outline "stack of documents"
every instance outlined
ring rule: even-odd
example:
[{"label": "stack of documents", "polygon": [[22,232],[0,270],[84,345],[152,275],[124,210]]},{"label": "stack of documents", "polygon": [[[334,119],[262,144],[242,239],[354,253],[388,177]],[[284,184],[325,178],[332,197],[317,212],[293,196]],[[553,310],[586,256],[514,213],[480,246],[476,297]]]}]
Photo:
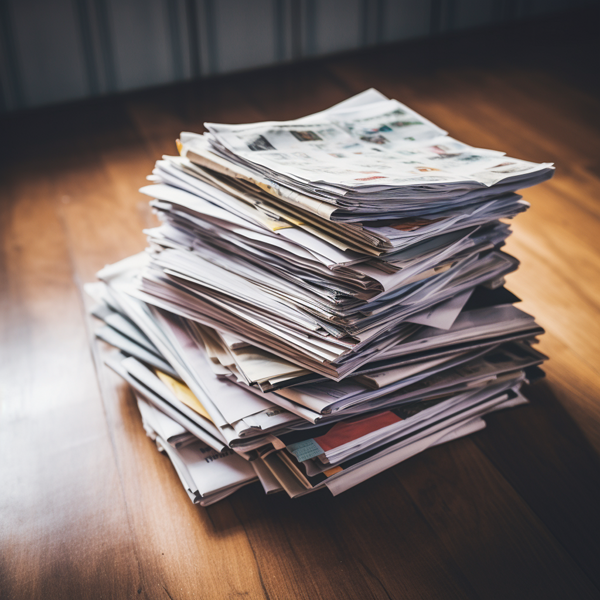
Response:
[{"label": "stack of documents", "polygon": [[96,335],[116,349],[106,362],[134,388],[146,432],[171,459],[192,501],[207,505],[258,479],[267,493],[286,491],[292,498],[326,487],[335,495],[431,446],[466,435],[485,426],[484,413],[526,402],[519,390],[522,384],[544,375],[538,366],[547,358],[533,347],[542,330],[530,316],[513,305],[520,300],[504,287],[504,276],[518,268],[518,261],[501,250],[511,231],[507,221],[530,206],[515,191],[551,178],[554,166],[509,158],[504,153],[467,146],[404,105],[371,89],[327,110],[294,121],[233,125],[206,123],[206,134],[182,133],[178,142],[179,155],[159,159],[143,193],[149,196],[162,225],[147,231],[148,251],[104,268],[87,290],[98,302],[93,314],[104,323]]}]

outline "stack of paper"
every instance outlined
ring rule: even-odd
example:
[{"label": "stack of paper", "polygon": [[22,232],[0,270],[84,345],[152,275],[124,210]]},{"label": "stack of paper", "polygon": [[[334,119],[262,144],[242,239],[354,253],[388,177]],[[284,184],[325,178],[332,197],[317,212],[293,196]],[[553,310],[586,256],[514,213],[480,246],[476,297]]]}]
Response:
[{"label": "stack of paper", "polygon": [[237,125],[206,124],[209,134],[181,133],[178,157],[163,156],[149,178],[154,183],[143,189],[163,224],[148,231],[148,251],[105,268],[89,290],[99,303],[93,314],[106,323],[96,335],[121,351],[106,362],[135,389],[146,431],[169,456],[192,500],[208,505],[258,478],[267,493],[285,490],[292,498],[325,487],[336,494],[427,448],[483,428],[482,414],[526,401],[518,392],[523,382],[544,374],[538,366],[546,357],[532,347],[542,330],[531,316],[513,306],[519,299],[503,287],[504,276],[517,268],[518,260],[500,250],[511,231],[506,221],[529,207],[515,191],[551,178],[554,166],[527,162],[463,144],[404,105],[371,89],[323,112],[293,121]]}]

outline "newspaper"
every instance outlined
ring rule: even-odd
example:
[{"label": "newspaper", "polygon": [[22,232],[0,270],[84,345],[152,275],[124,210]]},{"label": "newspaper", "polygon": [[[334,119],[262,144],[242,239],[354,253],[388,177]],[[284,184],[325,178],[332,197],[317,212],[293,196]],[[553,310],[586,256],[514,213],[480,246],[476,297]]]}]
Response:
[{"label": "newspaper", "polygon": [[[452,138],[443,130],[397,100],[379,100],[365,105],[322,112],[310,118],[284,122],[271,122],[243,125],[205,124],[210,133],[208,140],[213,148],[223,148],[248,166],[257,167],[306,183],[327,184],[341,188],[336,192],[343,195],[343,188],[366,190],[422,185],[454,184],[465,188],[494,185],[516,176],[520,177],[552,168],[548,163],[538,164],[507,157],[501,152],[471,147]],[[186,149],[193,149],[197,139],[193,134],[182,134],[182,142]],[[334,188],[324,188],[331,192]]]}]

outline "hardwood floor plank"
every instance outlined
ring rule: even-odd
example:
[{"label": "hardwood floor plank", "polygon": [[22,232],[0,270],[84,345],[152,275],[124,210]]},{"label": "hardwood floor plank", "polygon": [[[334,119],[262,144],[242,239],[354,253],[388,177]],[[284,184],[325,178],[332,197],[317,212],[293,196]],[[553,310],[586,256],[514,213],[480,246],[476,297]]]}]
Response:
[{"label": "hardwood floor plank", "polygon": [[[470,437],[433,449],[395,468],[394,472],[407,490],[415,504],[444,544],[481,598],[491,599],[520,598],[596,598],[599,592],[532,510],[483,454],[473,440],[482,439],[485,448],[486,430]],[[513,439],[515,432],[511,430],[510,423],[505,423],[504,431],[507,438]],[[513,410],[523,422],[526,418],[528,408]],[[495,414],[485,419],[494,425]]]},{"label": "hardwood floor plank", "polygon": [[600,554],[600,515],[597,510],[600,500],[600,461],[556,397],[551,381],[541,381],[524,391],[532,403],[527,409],[501,412],[489,417],[485,434],[475,436],[473,440],[514,488],[600,590],[600,574],[597,567]]},{"label": "hardwood floor plank", "polygon": [[[368,486],[362,486],[334,498],[326,491],[292,502],[282,495],[264,498],[259,490],[248,490],[230,499],[236,513],[244,524],[254,548],[269,597],[326,598],[477,598],[452,556],[442,547],[434,533],[413,505],[410,499],[396,483],[390,472],[372,480]],[[283,580],[278,573],[287,573]]]},{"label": "hardwood floor plank", "polygon": [[51,176],[38,164],[35,169],[25,166],[3,178],[0,208],[2,229],[0,253],[2,298],[0,360],[0,377],[2,412],[0,423],[0,480],[1,591],[4,598],[58,598],[133,597],[140,586],[139,559],[134,548],[118,471],[90,354],[80,303],[62,227],[54,209],[55,197]]},{"label": "hardwood floor plank", "polygon": [[597,369],[582,361],[576,352],[549,332],[543,336],[540,349],[552,358],[545,367],[548,386],[551,392],[574,420],[580,430],[595,450],[596,456],[600,456],[600,404],[598,400],[598,391],[600,387],[600,376]]}]

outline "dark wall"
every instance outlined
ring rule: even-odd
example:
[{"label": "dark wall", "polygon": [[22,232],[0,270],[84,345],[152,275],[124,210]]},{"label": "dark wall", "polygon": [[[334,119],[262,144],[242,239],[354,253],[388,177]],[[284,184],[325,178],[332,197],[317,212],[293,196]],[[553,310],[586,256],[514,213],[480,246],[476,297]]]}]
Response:
[{"label": "dark wall", "polygon": [[0,111],[7,111],[238,70],[382,43],[475,27],[491,23],[529,17],[592,2],[584,0],[0,0]]}]

